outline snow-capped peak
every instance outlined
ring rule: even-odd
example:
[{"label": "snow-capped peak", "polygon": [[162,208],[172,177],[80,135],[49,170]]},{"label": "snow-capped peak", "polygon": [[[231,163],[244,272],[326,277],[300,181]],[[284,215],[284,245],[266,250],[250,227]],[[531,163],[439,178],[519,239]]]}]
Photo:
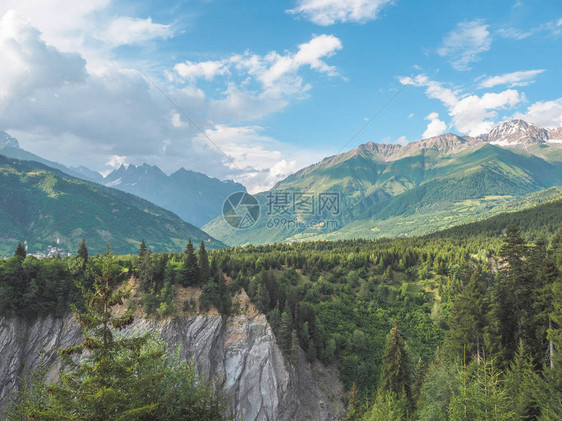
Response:
[{"label": "snow-capped peak", "polygon": [[530,123],[518,119],[516,120],[508,121],[500,124],[494,127],[485,138],[486,141],[492,144],[503,146],[519,145],[524,144],[539,144],[547,142],[549,138],[548,130]]}]

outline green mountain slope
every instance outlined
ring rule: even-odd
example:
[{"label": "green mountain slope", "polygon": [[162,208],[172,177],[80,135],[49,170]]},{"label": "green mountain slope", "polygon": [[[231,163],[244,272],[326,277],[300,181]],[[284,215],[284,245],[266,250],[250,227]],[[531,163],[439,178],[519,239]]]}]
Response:
[{"label": "green mountain slope", "polygon": [[103,251],[109,242],[112,249],[120,253],[135,253],[142,238],[156,251],[176,251],[181,249],[190,238],[195,242],[204,241],[212,248],[223,247],[221,243],[197,228],[183,221],[174,214],[136,196],[75,178],[36,162],[14,160],[0,155],[0,255],[12,254],[19,241],[26,241],[30,252],[42,252],[59,238],[61,249],[74,252],[77,248],[82,237],[88,239],[88,246],[94,253]]},{"label": "green mountain slope", "polygon": [[[535,147],[542,154],[535,154],[532,148],[504,147],[469,138],[463,138],[453,135],[445,135],[411,144],[401,149],[395,145],[363,145],[348,153],[328,158],[285,179],[274,188],[274,192],[335,192],[339,194],[341,211],[338,215],[317,215],[313,217],[286,215],[291,223],[283,224],[272,223],[271,216],[263,213],[268,206],[268,192],[257,195],[262,208],[262,216],[256,225],[248,230],[235,230],[230,228],[219,218],[204,227],[206,231],[230,245],[314,239],[375,238],[385,236],[421,235],[493,214],[495,209],[531,193],[562,184],[562,162],[558,158],[559,145]],[[329,220],[322,226],[314,222]],[[298,227],[292,219],[302,222]]]}]

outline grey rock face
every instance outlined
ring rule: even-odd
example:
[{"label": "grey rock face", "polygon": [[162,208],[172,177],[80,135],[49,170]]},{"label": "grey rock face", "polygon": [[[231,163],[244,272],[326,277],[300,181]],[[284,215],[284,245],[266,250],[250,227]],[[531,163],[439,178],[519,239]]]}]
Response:
[{"label": "grey rock face", "polygon": [[[137,319],[123,334],[131,334],[148,330],[157,331],[173,350],[180,344],[182,356],[193,359],[201,373],[208,376],[219,375],[240,420],[287,420],[291,419],[330,420],[342,416],[344,410],[342,401],[343,391],[336,368],[319,365],[312,367],[302,354],[295,366],[285,360],[276,342],[271,328],[263,315],[235,315],[226,320],[219,316],[208,315],[157,321]],[[80,328],[70,315],[62,319],[48,317],[30,322],[16,318],[0,318],[0,402],[5,400],[16,387],[20,379],[27,371],[38,368],[40,361],[40,351],[45,350],[44,360],[50,367],[48,378],[53,381],[57,378],[59,367],[54,349],[79,343],[81,335]]]}]

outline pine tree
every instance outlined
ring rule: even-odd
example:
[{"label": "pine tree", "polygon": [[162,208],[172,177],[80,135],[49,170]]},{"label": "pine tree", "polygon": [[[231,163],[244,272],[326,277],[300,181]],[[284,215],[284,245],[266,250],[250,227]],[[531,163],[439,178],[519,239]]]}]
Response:
[{"label": "pine tree", "polygon": [[203,241],[202,241],[198,252],[199,262],[199,283],[204,284],[209,281],[210,277],[210,271],[208,255]]},{"label": "pine tree", "polygon": [[257,292],[256,291],[257,298],[256,303],[258,310],[262,312],[262,313],[266,313],[269,309],[270,301],[269,293],[266,285],[262,280],[258,281]]},{"label": "pine tree", "polygon": [[384,393],[382,392],[378,392],[376,397],[375,402],[365,415],[360,419],[363,421],[405,421],[408,419],[407,414],[407,409],[404,401],[398,400],[393,393],[389,392]]},{"label": "pine tree", "polygon": [[199,284],[199,268],[197,259],[192,242],[189,240],[186,246],[184,253],[184,258],[183,260],[184,266],[181,273],[181,282],[183,286],[195,286]]},{"label": "pine tree", "polygon": [[80,260],[80,271],[82,274],[85,272],[89,257],[88,249],[87,249],[85,240],[83,237],[79,248],[77,254],[77,256]]},{"label": "pine tree", "polygon": [[348,394],[348,402],[346,414],[344,421],[356,421],[360,420],[363,414],[363,410],[357,387],[354,382]]},{"label": "pine tree", "polygon": [[19,242],[14,254],[14,256],[20,257],[23,259],[25,259],[27,255],[25,245],[20,242]]},{"label": "pine tree", "polygon": [[389,334],[387,340],[387,344],[383,355],[382,378],[380,389],[381,393],[391,392],[398,400],[404,400],[409,408],[412,408],[411,385],[408,357],[397,322],[394,322],[394,325]]},{"label": "pine tree", "polygon": [[142,239],[139,249],[139,257],[141,258],[145,256],[148,251],[148,250],[145,243],[144,239]]},{"label": "pine tree", "polygon": [[278,340],[280,348],[285,352],[289,352],[291,345],[291,337],[293,329],[293,324],[291,315],[289,310],[289,306],[286,304],[283,312],[281,316],[281,321],[279,331],[279,335]]},{"label": "pine tree", "polygon": [[527,322],[532,311],[532,291],[530,279],[525,262],[528,257],[528,247],[522,238],[518,227],[512,224],[506,231],[500,253],[504,261],[504,267],[498,272],[494,300],[494,316],[496,320],[505,360],[510,361],[515,354],[520,342],[525,341],[529,335]]},{"label": "pine tree", "polygon": [[[145,403],[131,397],[136,393],[141,393],[143,388],[149,386],[155,379],[150,376],[141,378],[135,375],[135,357],[148,341],[148,334],[131,338],[123,338],[114,332],[121,329],[133,322],[133,309],[130,309],[120,316],[112,316],[112,308],[123,303],[130,291],[114,289],[121,279],[121,269],[117,262],[116,256],[108,250],[105,254],[96,259],[99,271],[96,275],[93,291],[84,291],[86,302],[86,310],[80,314],[75,308],[77,319],[82,326],[83,342],[79,345],[66,348],[60,351],[67,369],[61,373],[61,381],[50,387],[49,391],[59,405],[48,409],[56,419],[67,419],[65,414],[74,414],[79,419],[94,419],[105,420],[136,415],[137,419],[143,414],[147,416],[156,409],[156,403]],[[78,355],[87,350],[89,354],[87,362],[77,361],[71,356]]]},{"label": "pine tree", "polygon": [[293,329],[291,335],[291,336],[290,359],[293,365],[297,363],[298,359],[299,349],[300,349],[298,337],[297,333],[295,329]]},{"label": "pine tree", "polygon": [[532,359],[525,354],[524,346],[520,345],[515,356],[510,365],[505,376],[505,382],[506,390],[511,402],[511,406],[516,415],[516,419],[525,420],[535,420],[540,414],[540,410],[536,401],[535,394],[536,385],[537,378],[535,374]]},{"label": "pine tree", "polygon": [[444,353],[451,357],[469,358],[474,357],[479,361],[483,358],[484,352],[484,336],[486,327],[488,323],[487,317],[489,312],[486,289],[483,283],[479,278],[479,272],[475,271],[471,271],[470,278],[467,284],[454,299],[446,339]]}]

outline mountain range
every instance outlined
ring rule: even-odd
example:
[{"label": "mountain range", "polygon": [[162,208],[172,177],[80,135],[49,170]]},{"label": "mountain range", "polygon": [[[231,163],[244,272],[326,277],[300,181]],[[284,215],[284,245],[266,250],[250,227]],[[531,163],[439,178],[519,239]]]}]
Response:
[{"label": "mountain range", "polygon": [[202,226],[221,215],[223,203],[231,193],[247,190],[243,185],[230,180],[222,181],[197,172],[189,171],[182,168],[168,176],[161,169],[156,166],[145,164],[140,166],[131,165],[125,166],[124,165],[107,175],[103,180],[104,185],[137,195],[175,213],[184,220],[196,226]]},{"label": "mountain range", "polygon": [[[229,245],[303,240],[313,238],[334,239],[416,235],[423,234],[489,216],[512,202],[532,204],[522,198],[531,193],[562,185],[562,129],[545,129],[521,120],[513,120],[494,127],[488,134],[479,137],[459,136],[451,133],[422,140],[405,145],[366,143],[348,152],[330,157],[301,170],[281,181],[270,191],[255,195],[262,208],[260,218],[254,226],[246,230],[232,229],[220,216],[202,228]],[[282,192],[294,197],[301,197],[304,191],[319,201],[321,193],[334,193],[339,199],[339,212],[335,215],[329,212],[308,215],[291,210],[283,214],[270,214],[272,204]],[[540,195],[534,195],[535,200],[540,200]]]},{"label": "mountain range", "polygon": [[185,221],[198,227],[202,226],[221,214],[224,201],[232,193],[247,190],[243,185],[229,180],[223,181],[198,172],[191,171],[181,168],[169,176],[156,166],[145,164],[138,166],[133,165],[121,166],[105,176],[84,166],[74,167],[68,167],[56,162],[50,161],[20,148],[17,140],[6,133],[0,131],[0,154],[15,159],[38,162],[77,178],[115,188],[138,196],[177,214]]},{"label": "mountain range", "polygon": [[[209,241],[210,246],[257,244],[315,239],[375,238],[425,234],[464,223],[475,221],[503,212],[519,210],[560,196],[562,183],[562,128],[546,129],[517,119],[497,125],[488,133],[479,137],[461,136],[450,133],[410,143],[406,145],[366,143],[348,152],[326,158],[289,176],[275,185],[273,189],[256,195],[261,211],[257,223],[248,229],[236,229],[227,224],[221,214],[224,201],[232,192],[246,191],[243,185],[230,181],[223,181],[181,168],[169,176],[154,165],[124,165],[105,176],[84,167],[66,167],[20,149],[17,140],[0,131],[0,154],[9,156],[2,161],[2,184],[3,193],[1,230],[3,237],[0,254],[7,252],[21,239],[30,239],[28,243],[38,250],[59,237],[67,239],[65,246],[72,250],[81,236],[91,237],[96,249],[102,249],[109,239],[122,252],[133,252],[142,237],[158,249],[175,250],[188,238]],[[321,195],[337,198],[337,211],[321,207]],[[313,209],[308,213],[296,208],[305,197]],[[280,199],[284,199],[286,207],[279,212]],[[125,217],[125,209],[133,213]],[[77,216],[73,222],[67,215]],[[202,226],[203,232],[192,225]]]},{"label": "mountain range", "polygon": [[86,239],[90,253],[105,252],[106,244],[110,243],[113,250],[121,254],[136,253],[142,240],[155,251],[181,251],[190,238],[196,244],[202,241],[210,248],[225,247],[222,243],[168,211],[134,195],[77,178],[38,162],[17,160],[0,155],[0,255],[11,255],[20,241],[26,241],[30,252],[39,253],[56,244],[66,252],[76,252],[82,238]]}]

